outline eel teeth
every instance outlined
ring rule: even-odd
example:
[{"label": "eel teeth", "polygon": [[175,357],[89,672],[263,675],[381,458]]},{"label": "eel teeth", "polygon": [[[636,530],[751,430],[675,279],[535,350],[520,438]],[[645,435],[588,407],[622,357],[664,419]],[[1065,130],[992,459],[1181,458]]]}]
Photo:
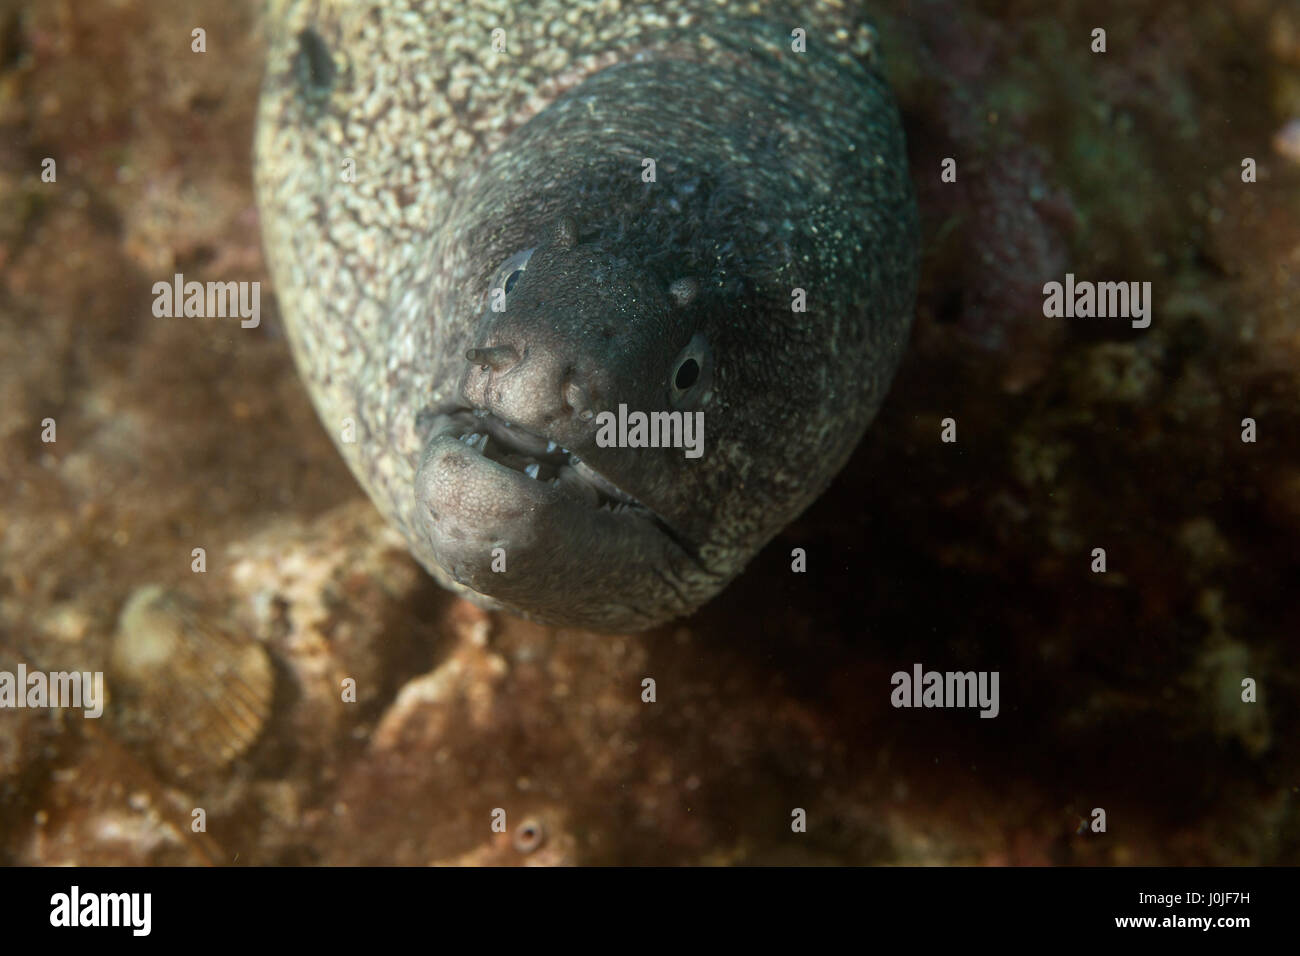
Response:
[{"label": "eel teeth", "polygon": [[458,439],[481,453],[485,451],[489,437],[488,433],[473,432],[462,436]]}]

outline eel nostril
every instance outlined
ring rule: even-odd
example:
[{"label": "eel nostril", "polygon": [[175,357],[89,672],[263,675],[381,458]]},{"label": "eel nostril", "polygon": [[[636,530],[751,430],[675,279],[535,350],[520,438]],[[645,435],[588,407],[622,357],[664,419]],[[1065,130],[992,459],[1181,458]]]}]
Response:
[{"label": "eel nostril", "polygon": [[594,416],[594,412],[591,406],[591,401],[585,390],[577,382],[569,381],[564,388],[564,397],[566,402],[575,412],[581,421],[590,421]]},{"label": "eel nostril", "polygon": [[511,367],[519,361],[519,354],[513,346],[503,345],[490,347],[470,349],[464,354],[467,360],[484,368],[496,371],[502,371]]}]

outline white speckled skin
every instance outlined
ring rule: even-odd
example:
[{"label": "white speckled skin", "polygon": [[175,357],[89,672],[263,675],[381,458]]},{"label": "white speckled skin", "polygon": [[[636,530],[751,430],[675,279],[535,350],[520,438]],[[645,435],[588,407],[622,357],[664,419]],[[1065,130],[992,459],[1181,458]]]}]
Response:
[{"label": "white speckled skin", "polygon": [[[882,400],[906,340],[916,288],[917,225],[897,116],[884,85],[869,67],[870,29],[850,4],[733,4],[688,0],[641,6],[610,0],[526,3],[485,0],[374,3],[325,0],[269,0],[269,54],[256,138],[256,179],[264,242],[290,342],[323,422],[368,493],[439,581],[482,602],[555,623],[635,630],[690,611],[718,591],[766,541],[813,500],[844,462]],[[791,258],[750,277],[753,294],[742,312],[709,316],[711,333],[722,348],[715,402],[709,410],[710,453],[697,471],[668,474],[611,455],[597,468],[637,484],[636,493],[690,540],[692,556],[629,535],[625,567],[617,568],[620,544],[584,539],[566,542],[560,517],[548,524],[547,558],[555,573],[530,581],[526,571],[487,596],[495,580],[441,557],[414,492],[428,436],[416,419],[422,410],[454,402],[476,336],[489,275],[554,215],[569,212],[557,169],[581,175],[581,156],[637,155],[644,149],[685,158],[739,177],[753,194],[755,227]],[[626,73],[638,86],[609,97],[611,72],[588,101],[571,99],[552,121],[537,114],[612,65],[688,64],[665,77],[704,76],[693,90],[670,85],[643,103],[638,69]],[[333,66],[316,65],[319,90],[305,78],[302,30],[317,34]],[[757,161],[741,152],[758,126],[780,146]],[[732,140],[688,156],[718,128],[737,129]],[[791,54],[788,34],[795,26],[807,31],[809,53]],[[809,289],[809,312],[790,313],[790,288]],[[493,51],[493,29],[504,30],[505,52]]]}]

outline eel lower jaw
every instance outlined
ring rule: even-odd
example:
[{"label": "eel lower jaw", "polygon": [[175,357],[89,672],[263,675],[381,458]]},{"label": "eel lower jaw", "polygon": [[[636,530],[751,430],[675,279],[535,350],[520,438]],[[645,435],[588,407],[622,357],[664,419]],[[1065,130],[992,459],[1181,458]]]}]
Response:
[{"label": "eel lower jaw", "polygon": [[[436,562],[453,581],[490,599],[521,607],[517,591],[528,576],[538,579],[537,587],[555,588],[557,577],[578,581],[597,578],[599,566],[627,559],[641,564],[655,555],[698,563],[697,549],[658,514],[551,439],[527,431],[483,409],[455,407],[427,419],[425,451],[416,479],[417,516]],[[503,548],[510,574],[492,574],[493,551]]]},{"label": "eel lower jaw", "polygon": [[449,416],[455,437],[488,461],[516,472],[531,480],[543,482],[567,492],[590,505],[617,513],[625,511],[650,511],[639,500],[593,469],[576,455],[555,441],[535,434],[484,409],[473,408],[455,411]]}]

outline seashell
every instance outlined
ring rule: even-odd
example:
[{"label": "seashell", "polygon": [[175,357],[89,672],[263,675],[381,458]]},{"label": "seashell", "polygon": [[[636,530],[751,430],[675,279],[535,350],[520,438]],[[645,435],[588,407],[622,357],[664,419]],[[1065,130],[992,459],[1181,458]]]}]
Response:
[{"label": "seashell", "polygon": [[115,727],[124,738],[148,751],[166,774],[183,777],[193,772],[221,769],[246,752],[259,737],[270,714],[273,700],[274,672],[268,653],[260,643],[231,629],[183,594],[152,585],[136,590],[123,608],[110,654],[108,684]]},{"label": "seashell", "polygon": [[514,833],[512,842],[516,851],[521,854],[531,854],[540,848],[545,841],[546,835],[545,827],[540,819],[535,817],[529,817],[520,823]]}]

